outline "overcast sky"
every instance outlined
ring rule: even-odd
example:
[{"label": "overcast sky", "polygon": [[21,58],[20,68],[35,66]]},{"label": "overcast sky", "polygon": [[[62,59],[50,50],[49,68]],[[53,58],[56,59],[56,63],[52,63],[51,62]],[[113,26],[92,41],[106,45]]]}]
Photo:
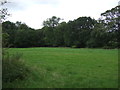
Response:
[{"label": "overcast sky", "polygon": [[62,20],[68,22],[66,21],[77,19],[78,17],[85,16],[91,16],[89,17],[97,19],[99,18],[101,13],[105,12],[105,11],[110,9],[113,8],[118,5],[118,1],[120,0],[7,0],[11,3],[6,4],[6,6],[11,15],[7,20],[9,20],[13,22],[20,21],[25,23],[29,26],[36,29],[40,29],[42,26],[42,22],[48,18],[51,18],[52,16],[56,16],[61,18],[65,20]]}]

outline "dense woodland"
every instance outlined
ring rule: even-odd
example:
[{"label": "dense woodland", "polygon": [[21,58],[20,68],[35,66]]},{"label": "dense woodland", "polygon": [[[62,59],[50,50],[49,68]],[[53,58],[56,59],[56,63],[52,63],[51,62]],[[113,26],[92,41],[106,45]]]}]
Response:
[{"label": "dense woodland", "polygon": [[107,12],[102,13],[100,18],[99,19],[99,20],[92,19],[91,17],[80,17],[72,21],[65,22],[61,22],[60,24],[61,18],[54,16],[44,21],[43,22],[43,28],[37,30],[29,27],[24,23],[18,21],[15,23],[8,21],[6,21],[2,23],[3,35],[3,47],[15,47],[19,48],[34,47],[64,47],[83,48],[118,48],[119,44],[119,37],[120,39],[119,33],[120,27],[119,29],[120,22],[119,18],[120,6],[116,6],[110,10],[105,11]]}]

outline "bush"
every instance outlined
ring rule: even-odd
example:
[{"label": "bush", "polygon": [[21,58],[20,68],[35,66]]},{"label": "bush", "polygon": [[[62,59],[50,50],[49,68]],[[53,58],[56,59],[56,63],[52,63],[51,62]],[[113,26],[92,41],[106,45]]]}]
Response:
[{"label": "bush", "polygon": [[108,46],[104,46],[101,48],[106,49],[112,49]]},{"label": "bush", "polygon": [[2,65],[2,81],[5,82],[11,82],[17,79],[21,79],[21,80],[25,78],[28,74],[29,70],[22,60],[21,59],[22,54],[18,53],[11,55],[8,53],[4,55],[3,54]]},{"label": "bush", "polygon": [[78,46],[75,45],[71,46],[71,48],[78,48],[76,47]]},{"label": "bush", "polygon": [[103,49],[113,49],[118,48],[118,42],[113,41],[110,41],[107,43],[108,44],[104,46]]}]

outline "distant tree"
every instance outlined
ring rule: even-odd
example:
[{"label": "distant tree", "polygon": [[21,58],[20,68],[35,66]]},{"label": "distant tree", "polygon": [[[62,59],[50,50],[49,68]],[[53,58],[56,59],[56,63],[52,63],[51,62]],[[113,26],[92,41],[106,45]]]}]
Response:
[{"label": "distant tree", "polygon": [[100,48],[104,46],[105,46],[108,41],[109,38],[108,33],[107,33],[103,23],[96,23],[93,30],[91,31],[89,40],[87,42],[87,47],[92,48]]},{"label": "distant tree", "polygon": [[102,18],[101,20],[104,24],[105,27],[110,34],[109,34],[111,37],[109,43],[110,44],[112,44],[110,45],[114,47],[114,48],[120,45],[119,41],[120,39],[120,34],[119,36],[120,32],[119,28],[120,24],[120,18],[119,20],[120,16],[120,6],[115,6],[117,7],[110,9],[112,10],[107,10],[107,11],[101,14]]},{"label": "distant tree", "polygon": [[115,48],[120,45],[119,41],[120,39],[120,32],[119,28],[120,22],[119,15],[119,6],[118,6],[101,14],[101,19],[97,20],[93,19],[90,17],[80,17],[72,21],[64,22],[60,23],[61,18],[54,16],[50,18],[49,18],[43,22],[43,26],[45,26],[41,29],[35,30],[29,27],[24,23],[20,22],[13,23],[9,21],[3,22],[3,33],[7,33],[9,37],[9,41],[8,39],[9,44],[11,44],[16,47],[30,47],[47,46],[51,46],[55,47],[57,46],[74,47],[83,48],[87,47],[92,48],[99,48],[106,47]]},{"label": "distant tree", "polygon": [[53,28],[59,25],[59,22],[61,19],[55,16],[52,16],[52,18],[49,18],[45,21],[43,21],[43,26],[46,27],[52,27]]},{"label": "distant tree", "polygon": [[17,25],[17,30],[15,34],[15,38],[14,43],[15,47],[24,47],[22,48],[27,47],[33,47],[36,45],[34,44],[38,44],[36,42],[37,38],[36,40],[36,35],[35,30],[30,28],[25,24],[19,23],[19,25]]},{"label": "distant tree", "polygon": [[107,11],[101,14],[102,19],[101,17],[101,19],[105,24],[109,32],[110,31],[111,32],[118,31],[118,25],[120,21],[118,20],[120,15],[119,11],[120,13],[119,9],[120,11],[120,6],[115,6],[117,7],[110,9],[112,10],[107,10]]},{"label": "distant tree", "polygon": [[59,22],[61,19],[55,16],[51,17],[53,18],[49,18],[45,21],[43,23],[44,29],[43,27],[45,38],[44,39],[46,43],[47,46],[55,46],[55,29],[56,31],[55,26],[56,28],[59,24]]},{"label": "distant tree", "polygon": [[40,30],[34,30],[34,35],[31,37],[34,37],[34,46],[37,47],[45,46],[46,45],[44,39],[44,34],[42,29],[38,29]]},{"label": "distant tree", "polygon": [[17,31],[17,27],[14,25],[16,24],[9,21],[6,21],[2,23],[2,27],[3,33],[7,33],[9,36],[8,40],[9,46],[12,46],[13,48],[14,44],[15,35]]},{"label": "distant tree", "polygon": [[65,22],[61,22],[55,29],[54,31],[55,35],[55,44],[54,42],[55,46],[65,46],[64,36],[65,36],[66,27],[67,23]]},{"label": "distant tree", "polygon": [[89,17],[81,17],[76,20],[75,21],[75,29],[76,27],[75,31],[76,29],[76,34],[78,34],[78,39],[76,40],[78,40],[76,44],[77,47],[86,47],[86,43],[89,39],[90,38],[90,34],[94,27],[97,22],[97,21]]},{"label": "distant tree", "polygon": [[89,17],[79,17],[79,18],[73,21],[69,21],[66,28],[65,34],[65,38],[63,39],[65,39],[65,43],[69,46],[82,47],[86,47],[86,43],[87,41],[90,37],[90,33],[94,27],[94,25],[96,22],[96,20],[92,19]]}]

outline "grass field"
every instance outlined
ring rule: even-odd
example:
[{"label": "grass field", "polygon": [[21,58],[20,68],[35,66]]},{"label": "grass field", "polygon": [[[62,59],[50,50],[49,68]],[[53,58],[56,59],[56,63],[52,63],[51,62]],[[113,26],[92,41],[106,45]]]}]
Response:
[{"label": "grass field", "polygon": [[24,80],[23,81],[17,80],[11,83],[9,83],[3,84],[3,87],[7,87],[26,88],[117,88],[118,84],[118,53],[117,49],[106,50],[104,49],[83,49],[65,48],[12,48],[8,50],[10,50],[10,53],[13,53],[18,52],[23,53],[23,58],[25,62],[31,69],[31,74]]}]

